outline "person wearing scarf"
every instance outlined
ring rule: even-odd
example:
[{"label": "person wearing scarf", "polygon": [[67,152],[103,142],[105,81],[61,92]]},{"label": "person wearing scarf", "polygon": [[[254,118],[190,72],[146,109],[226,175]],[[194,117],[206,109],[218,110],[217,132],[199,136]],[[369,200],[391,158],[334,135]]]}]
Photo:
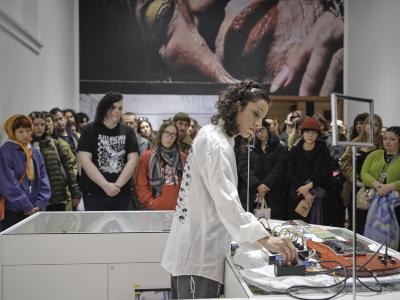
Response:
[{"label": "person wearing scarf", "polygon": [[173,121],[167,121],[162,124],[159,130],[155,145],[141,156],[136,177],[136,190],[140,201],[146,208],[154,210],[171,210],[175,209],[177,199],[182,178],[183,169],[184,163],[186,159],[186,155],[180,150],[177,138],[177,128]]},{"label": "person wearing scarf", "polygon": [[17,223],[27,217],[41,210],[45,210],[51,195],[50,187],[43,159],[39,151],[32,148],[30,143],[32,138],[32,124],[30,120],[27,116],[21,114],[17,114],[8,118],[4,125],[4,129],[9,139],[0,147],[0,193],[5,199],[5,214],[1,226],[3,230]]}]

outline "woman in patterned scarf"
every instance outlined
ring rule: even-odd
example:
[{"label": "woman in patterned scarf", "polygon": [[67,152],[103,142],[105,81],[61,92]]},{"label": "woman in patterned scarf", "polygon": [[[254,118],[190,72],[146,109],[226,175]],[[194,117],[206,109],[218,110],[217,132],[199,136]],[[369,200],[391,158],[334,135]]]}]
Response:
[{"label": "woman in patterned scarf", "polygon": [[177,128],[172,120],[163,123],[158,132],[153,148],[148,150],[141,156],[136,179],[136,189],[140,202],[147,208],[155,210],[171,210],[175,209],[177,199],[182,178],[183,168],[186,157],[184,153],[180,151],[179,144],[177,138]]}]

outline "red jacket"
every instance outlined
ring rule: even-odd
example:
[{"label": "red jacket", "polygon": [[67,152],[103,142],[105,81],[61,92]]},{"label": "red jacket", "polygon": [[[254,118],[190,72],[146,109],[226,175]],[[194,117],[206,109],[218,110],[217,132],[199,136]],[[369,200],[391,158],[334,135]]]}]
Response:
[{"label": "red jacket", "polygon": [[[168,170],[169,166],[162,162],[161,167],[165,172],[161,173],[167,173],[166,178],[167,183],[164,183],[161,188],[161,193],[159,197],[155,198],[152,195],[152,190],[148,176],[149,172],[149,162],[152,150],[150,149],[143,153],[143,154],[140,158],[138,169],[136,176],[136,192],[138,196],[139,200],[144,206],[153,210],[174,210],[176,205],[177,199],[182,178],[182,174],[178,174],[173,171],[173,174],[169,174],[171,178],[174,176],[179,176],[177,184],[171,182],[169,183],[168,173],[172,170]],[[180,152],[181,158],[184,165],[186,159],[186,155],[182,152]]]}]

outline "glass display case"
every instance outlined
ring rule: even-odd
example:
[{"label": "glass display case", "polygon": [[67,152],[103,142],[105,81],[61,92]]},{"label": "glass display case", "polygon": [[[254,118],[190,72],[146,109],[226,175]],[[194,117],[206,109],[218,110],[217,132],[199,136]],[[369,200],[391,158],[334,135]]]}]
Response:
[{"label": "glass display case", "polygon": [[[346,279],[337,271],[334,276],[326,274],[325,269],[318,264],[314,264],[318,269],[318,275],[313,275],[309,272],[304,276],[276,276],[276,268],[274,264],[269,264],[271,254],[257,244],[242,244],[233,255],[227,255],[225,262],[225,285],[224,290],[226,298],[239,298],[268,297],[268,299],[281,299],[285,297],[291,298],[290,294],[307,299],[323,299],[338,294],[336,298],[345,299],[352,299],[352,286],[351,267],[347,273],[349,277]],[[399,267],[391,274],[381,274],[373,272],[368,276],[358,278],[356,292],[369,297],[375,297],[379,299],[394,299],[400,297],[400,261],[395,260]],[[354,233],[344,228],[314,226],[295,228],[302,232],[306,238],[310,238],[309,232],[322,229],[325,235],[331,235],[343,241],[351,241]],[[357,242],[370,248],[371,255],[380,248],[380,245],[358,234]],[[400,253],[388,248],[387,255],[392,258],[400,259]],[[382,246],[378,253],[384,255],[386,248]],[[288,287],[303,286],[299,288],[294,288],[288,291]],[[306,264],[308,269],[310,264]]]},{"label": "glass display case", "polygon": [[170,276],[160,265],[162,256],[172,221],[173,211],[125,211],[123,212],[40,212],[7,229],[0,234],[0,281],[1,285],[0,298],[5,300],[24,299],[135,299],[135,289],[168,289],[170,285]]},{"label": "glass display case", "polygon": [[111,211],[105,212],[83,212],[42,212],[34,215],[28,218],[9,229],[2,232],[2,235],[16,235],[39,234],[60,234],[99,233],[103,234],[107,233],[158,232],[169,232],[172,221],[173,211],[121,211],[115,212]]}]

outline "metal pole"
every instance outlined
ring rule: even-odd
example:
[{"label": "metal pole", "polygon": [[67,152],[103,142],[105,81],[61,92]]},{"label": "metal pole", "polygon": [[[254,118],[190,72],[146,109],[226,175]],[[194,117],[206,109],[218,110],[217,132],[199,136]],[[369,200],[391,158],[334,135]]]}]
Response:
[{"label": "metal pole", "polygon": [[250,203],[249,196],[250,198],[249,194],[250,174],[250,158],[251,146],[249,143],[247,146],[247,204],[246,211],[249,212],[249,201]]},{"label": "metal pole", "polygon": [[358,149],[353,144],[352,149],[352,203],[352,218],[353,240],[353,247],[352,268],[352,276],[353,282],[352,289],[353,299],[355,300],[356,298],[356,245],[357,241],[356,222],[356,149]]},{"label": "metal pole", "polygon": [[247,144],[247,207],[246,211],[249,212],[249,210],[250,198],[249,200],[250,194],[249,190],[250,188],[250,155],[251,149],[255,147],[255,132],[253,136],[253,140],[252,144]]}]

